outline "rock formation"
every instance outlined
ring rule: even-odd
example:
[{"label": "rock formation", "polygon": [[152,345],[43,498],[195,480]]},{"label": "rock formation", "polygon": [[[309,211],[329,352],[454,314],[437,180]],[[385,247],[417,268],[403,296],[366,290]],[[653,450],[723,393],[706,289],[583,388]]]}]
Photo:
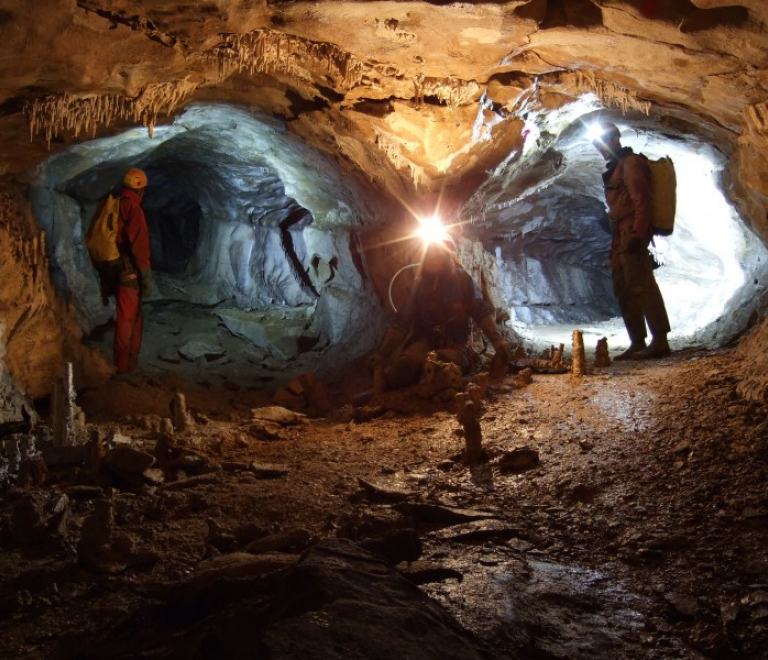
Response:
[{"label": "rock formation", "polygon": [[[217,0],[202,4],[116,0],[39,1],[0,8],[0,140],[0,172],[3,182],[0,300],[3,363],[16,394],[3,397],[10,410],[14,397],[42,395],[70,360],[77,376],[92,363],[78,336],[106,322],[111,310],[101,307],[81,238],[96,203],[130,163],[147,169],[152,184],[146,200],[156,266],[196,304],[227,304],[244,312],[307,309],[307,324],[294,336],[325,347],[332,365],[370,349],[390,300],[392,276],[414,261],[417,245],[397,239],[411,232],[416,215],[437,212],[457,225],[462,257],[511,330],[544,325],[601,322],[617,315],[604,262],[608,238],[600,179],[602,163],[584,134],[589,121],[606,116],[621,126],[625,143],[653,156],[670,154],[678,167],[678,220],[672,240],[659,242],[667,261],[660,279],[670,306],[678,344],[718,345],[747,331],[765,337],[768,216],[768,9],[762,0],[688,0],[666,3],[647,0],[531,0],[454,4],[435,2],[252,2]],[[765,397],[764,369],[745,376],[745,394]],[[333,264],[321,279],[311,264]]]}]

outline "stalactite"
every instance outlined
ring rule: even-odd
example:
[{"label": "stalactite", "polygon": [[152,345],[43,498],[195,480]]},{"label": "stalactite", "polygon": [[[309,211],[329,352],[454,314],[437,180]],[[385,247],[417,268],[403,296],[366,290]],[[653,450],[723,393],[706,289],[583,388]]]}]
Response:
[{"label": "stalactite", "polygon": [[[311,83],[313,78],[335,78],[339,90],[348,90],[356,86],[379,86],[381,78],[394,78],[400,74],[397,67],[392,64],[375,62],[364,62],[348,52],[331,43],[314,42],[295,36],[266,29],[261,29],[243,34],[222,34],[223,44],[205,56],[208,60],[215,57],[221,77],[225,78],[234,73],[282,75],[296,81]],[[474,81],[465,81],[453,77],[433,78],[417,74],[413,78],[413,100],[417,106],[421,105],[425,96],[433,96],[452,108],[470,102],[480,94],[482,88]]]},{"label": "stalactite", "polygon": [[420,107],[423,103],[424,98],[423,87],[423,83],[424,77],[422,74],[418,74],[413,77],[412,81],[414,88],[414,103],[416,107]]},{"label": "stalactite", "polygon": [[651,102],[638,99],[636,93],[633,91],[596,78],[593,71],[585,70],[558,74],[555,79],[558,83],[575,90],[578,95],[590,92],[594,93],[602,104],[607,107],[616,107],[621,109],[624,114],[630,109],[636,109],[648,115],[652,106]]},{"label": "stalactite", "polygon": [[312,81],[312,69],[316,67],[325,75],[337,78],[342,88],[348,89],[362,83],[365,79],[374,80],[391,69],[391,65],[367,64],[332,43],[314,42],[295,36],[267,29],[260,29],[249,33],[221,35],[226,44],[205,55],[207,59],[216,58],[221,77],[226,77],[236,72],[246,72],[252,75],[257,73],[286,76],[294,80],[308,82]]},{"label": "stalactite", "polygon": [[68,130],[77,138],[81,133],[88,133],[94,138],[99,128],[107,126],[118,120],[128,120],[144,125],[152,138],[155,123],[161,114],[171,115],[178,105],[196,89],[197,85],[186,80],[178,82],[148,84],[136,98],[113,95],[93,96],[79,96],[66,93],[36,99],[24,106],[24,113],[27,118],[31,140],[38,133],[44,134],[49,147],[53,138]]}]

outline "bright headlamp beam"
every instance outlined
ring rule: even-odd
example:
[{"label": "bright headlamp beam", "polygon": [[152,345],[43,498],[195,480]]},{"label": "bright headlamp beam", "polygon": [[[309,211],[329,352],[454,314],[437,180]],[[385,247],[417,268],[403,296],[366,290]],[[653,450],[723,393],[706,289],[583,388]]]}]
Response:
[{"label": "bright headlamp beam", "polygon": [[590,141],[594,142],[601,139],[604,133],[604,127],[599,123],[593,123],[588,125],[587,130],[587,134]]},{"label": "bright headlamp beam", "polygon": [[419,219],[419,227],[418,234],[426,244],[450,240],[450,237],[443,225],[440,219],[436,216],[430,216],[432,217]]}]

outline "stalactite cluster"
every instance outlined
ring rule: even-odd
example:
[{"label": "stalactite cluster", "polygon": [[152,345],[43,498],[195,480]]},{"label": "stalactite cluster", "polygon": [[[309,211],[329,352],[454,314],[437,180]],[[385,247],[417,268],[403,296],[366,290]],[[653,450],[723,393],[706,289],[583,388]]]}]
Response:
[{"label": "stalactite cluster", "polygon": [[[283,75],[297,81],[310,82],[321,74],[336,80],[339,90],[348,90],[357,86],[380,86],[383,79],[396,77],[399,72],[394,65],[383,63],[367,63],[333,44],[322,42],[314,42],[281,32],[263,29],[244,34],[222,35],[227,46],[220,46],[209,57],[216,57],[221,77],[226,77],[236,72],[245,72],[252,74]],[[417,105],[421,104],[426,96],[434,97],[452,108],[471,101],[479,95],[481,88],[475,81],[465,81],[453,77],[439,78],[417,75],[413,77],[414,99]]]},{"label": "stalactite cluster", "polygon": [[466,81],[452,77],[444,78],[425,77],[418,75],[413,78],[415,93],[415,103],[420,106],[426,96],[435,97],[452,109],[471,102],[481,94],[481,87],[474,81]]},{"label": "stalactite cluster", "polygon": [[651,109],[652,103],[638,99],[635,92],[597,78],[592,71],[582,70],[568,73],[558,74],[557,78],[560,83],[576,91],[577,95],[590,92],[595,94],[602,105],[606,107],[615,107],[620,108],[624,114],[630,109],[636,109],[647,115]]},{"label": "stalactite cluster", "polygon": [[37,134],[43,133],[49,146],[53,138],[66,131],[72,132],[75,138],[82,133],[90,133],[94,138],[98,129],[109,125],[115,120],[127,120],[144,125],[152,138],[155,123],[160,115],[171,115],[181,101],[192,93],[197,85],[185,80],[176,82],[148,84],[136,98],[115,95],[81,96],[66,93],[39,98],[25,105],[24,112],[28,122],[31,140]]},{"label": "stalactite cluster", "polygon": [[361,84],[375,84],[380,76],[395,75],[396,69],[389,65],[370,65],[359,60],[349,53],[330,43],[314,42],[291,35],[266,29],[260,29],[249,33],[222,35],[227,45],[218,48],[208,57],[215,57],[218,63],[221,76],[226,77],[236,72],[284,75],[294,80],[311,81],[313,67],[317,65],[324,73],[336,79],[342,88],[348,89]]},{"label": "stalactite cluster", "polygon": [[376,136],[375,144],[390,162],[396,170],[407,170],[410,178],[416,188],[422,185],[426,180],[424,169],[420,166],[415,164],[402,154],[401,149],[401,143],[391,138],[387,135],[379,132]]},{"label": "stalactite cluster", "polygon": [[48,258],[46,252],[46,239],[45,232],[41,230],[37,233],[30,236],[23,228],[23,223],[18,216],[15,201],[6,192],[0,195],[0,223],[2,223],[0,244],[7,245],[15,262],[21,266],[24,272],[31,274],[33,284],[38,285],[41,281],[41,274],[47,272],[48,264]]}]

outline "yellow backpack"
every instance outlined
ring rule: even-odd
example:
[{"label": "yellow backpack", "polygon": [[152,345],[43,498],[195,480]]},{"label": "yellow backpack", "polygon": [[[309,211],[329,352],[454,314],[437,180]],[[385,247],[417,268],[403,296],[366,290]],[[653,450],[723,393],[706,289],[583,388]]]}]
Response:
[{"label": "yellow backpack", "polygon": [[[651,228],[653,236],[670,236],[674,231],[676,211],[676,174],[674,164],[670,157],[664,156],[655,161],[642,154],[637,154],[645,160],[649,167],[652,183],[651,216]],[[621,185],[626,189],[624,182],[623,160],[619,162]],[[628,210],[624,205],[619,208],[624,213]]]},{"label": "yellow backpack", "polygon": [[654,235],[667,236],[673,234],[676,211],[676,174],[673,162],[667,155],[657,160],[648,159],[648,164],[650,168],[653,182],[652,230]]},{"label": "yellow backpack", "polygon": [[119,260],[120,256],[116,240],[119,226],[120,198],[110,193],[102,202],[94,216],[86,235],[86,245],[90,258],[95,265],[107,262],[113,262]]}]

